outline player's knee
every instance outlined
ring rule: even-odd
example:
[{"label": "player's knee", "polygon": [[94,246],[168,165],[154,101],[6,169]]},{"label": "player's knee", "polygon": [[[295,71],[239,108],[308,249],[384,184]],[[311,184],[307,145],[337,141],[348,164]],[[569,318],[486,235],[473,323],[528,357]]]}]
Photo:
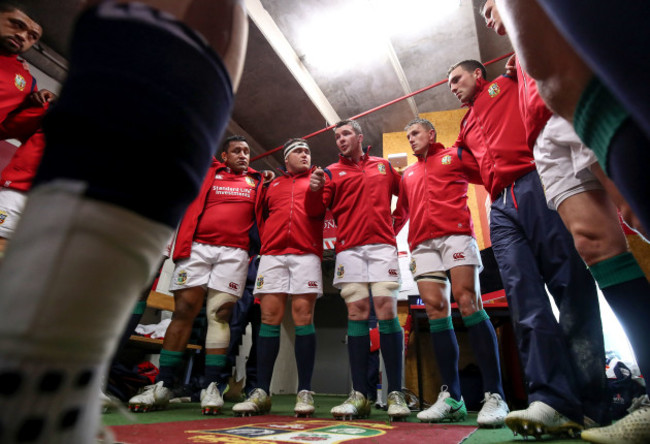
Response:
[{"label": "player's knee", "polygon": [[206,304],[206,315],[208,322],[208,327],[206,337],[206,348],[213,348],[220,349],[228,347],[230,340],[230,330],[229,325],[230,315],[235,302],[238,301],[236,297],[227,293],[221,292],[215,290],[209,289]]},{"label": "player's knee", "polygon": [[[71,51],[70,70],[61,97],[44,122],[48,144],[34,185],[61,178],[83,182],[88,196],[130,209],[144,216],[171,226],[175,226],[186,207],[196,195],[227,122],[233,100],[233,94],[227,72],[218,56],[188,27],[143,5],[105,3],[83,14],[76,27]],[[159,177],[174,177],[174,181],[160,181]],[[96,97],[101,97],[101,106],[97,106]],[[115,179],[115,171],[120,171],[119,179]],[[169,63],[175,59],[183,62]]]},{"label": "player's knee", "polygon": [[369,291],[367,283],[342,283],[341,286],[341,296],[347,304],[353,303],[367,298],[369,297]]},{"label": "player's knee", "polygon": [[223,292],[211,289],[209,289],[206,304],[206,315],[209,319],[222,323],[228,323],[234,306],[238,299],[236,296]]},{"label": "player's knee", "polygon": [[398,282],[390,281],[386,281],[382,282],[375,282],[370,284],[371,289],[373,297],[397,297],[398,291],[400,286]]}]

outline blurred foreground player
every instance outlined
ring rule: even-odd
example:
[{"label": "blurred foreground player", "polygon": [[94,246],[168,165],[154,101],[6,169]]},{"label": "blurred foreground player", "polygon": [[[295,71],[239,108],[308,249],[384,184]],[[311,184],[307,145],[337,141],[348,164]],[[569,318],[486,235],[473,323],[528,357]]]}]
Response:
[{"label": "blurred foreground player", "polygon": [[[48,144],[25,213],[0,271],[3,288],[0,305],[0,442],[61,443],[84,444],[93,442],[99,419],[98,393],[101,373],[108,361],[138,295],[148,283],[158,264],[160,253],[188,204],[196,195],[230,114],[234,91],[240,78],[247,35],[247,19],[242,1],[190,1],[154,2],[150,5],[165,4],[177,18],[142,4],[108,2],[88,9],[80,17],[73,35],[69,75],[60,99],[45,123]],[[102,107],[96,107],[96,97],[102,97]]]}]

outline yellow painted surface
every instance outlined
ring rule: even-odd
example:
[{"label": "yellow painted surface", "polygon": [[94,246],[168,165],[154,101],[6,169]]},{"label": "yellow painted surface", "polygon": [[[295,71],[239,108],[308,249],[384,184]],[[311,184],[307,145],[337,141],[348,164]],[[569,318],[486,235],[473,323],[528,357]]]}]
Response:
[{"label": "yellow painted surface", "polygon": [[[438,142],[448,147],[454,144],[458,135],[461,121],[467,110],[464,108],[453,110],[423,113],[419,117],[430,120],[436,129]],[[470,185],[468,193],[468,206],[472,215],[477,242],[481,250],[491,246],[485,208],[485,199],[487,195],[481,186]],[[406,132],[383,133],[383,151],[382,156],[387,159],[390,154],[406,153],[409,166],[416,161],[406,137]]]}]

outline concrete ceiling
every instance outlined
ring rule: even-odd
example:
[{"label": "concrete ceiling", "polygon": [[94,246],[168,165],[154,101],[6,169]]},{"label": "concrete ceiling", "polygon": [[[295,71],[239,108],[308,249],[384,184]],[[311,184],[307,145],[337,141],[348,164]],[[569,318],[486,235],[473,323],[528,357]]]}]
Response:
[{"label": "concrete ceiling", "polygon": [[[487,61],[512,51],[509,42],[486,28],[478,12],[482,0],[413,0],[418,4],[408,7],[410,0],[246,0],[251,24],[245,68],[228,132],[247,135],[255,156],[278,147],[289,137],[301,137],[316,132],[341,119],[352,117],[430,85],[445,78],[447,69],[453,63],[470,58]],[[24,56],[30,63],[58,81],[65,78],[67,46],[71,28],[81,0],[23,0],[32,6],[45,31],[40,51],[32,50]],[[457,101],[444,84],[360,118],[365,140],[375,154],[382,155],[382,133],[401,131],[405,124],[419,113],[459,108]],[[330,130],[310,138],[314,164],[325,165],[336,161],[337,151]],[[277,153],[253,162],[252,167],[260,169],[278,166],[282,161],[281,154]],[[435,2],[458,3],[458,7],[442,16],[433,15],[427,8]],[[489,68],[489,78],[503,72],[504,62],[497,62]],[[333,56],[329,62],[323,59],[327,55]]]}]

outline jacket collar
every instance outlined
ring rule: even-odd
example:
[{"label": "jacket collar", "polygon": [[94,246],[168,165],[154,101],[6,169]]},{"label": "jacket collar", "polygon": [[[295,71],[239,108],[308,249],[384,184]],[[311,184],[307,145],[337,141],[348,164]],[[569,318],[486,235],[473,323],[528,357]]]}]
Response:
[{"label": "jacket collar", "polygon": [[444,145],[440,143],[436,142],[434,144],[430,145],[429,149],[427,151],[426,155],[416,155],[414,156],[418,158],[418,162],[420,162],[424,161],[430,157],[434,155],[440,151],[446,149]]}]

